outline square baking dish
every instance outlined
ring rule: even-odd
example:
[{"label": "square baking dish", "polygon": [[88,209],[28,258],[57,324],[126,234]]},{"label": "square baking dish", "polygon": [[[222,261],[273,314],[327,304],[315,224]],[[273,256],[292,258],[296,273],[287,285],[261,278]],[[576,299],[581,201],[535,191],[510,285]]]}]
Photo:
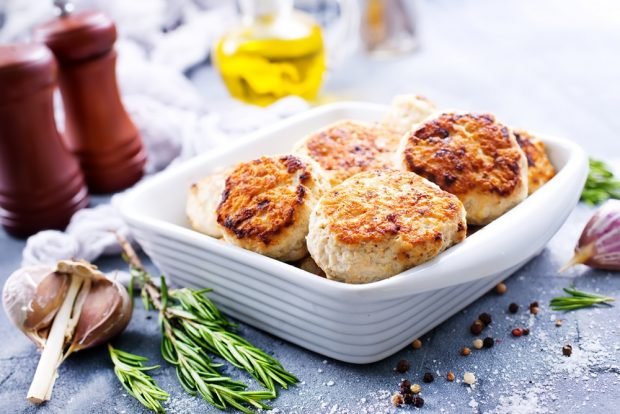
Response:
[{"label": "square baking dish", "polygon": [[371,363],[391,355],[468,305],[539,253],[564,222],[578,201],[588,170],[587,156],[577,145],[567,140],[538,135],[545,143],[551,160],[558,174],[535,193],[504,215],[430,261],[388,279],[363,285],[351,285],[321,278],[290,265],[240,248],[191,230],[185,215],[185,202],[190,184],[211,173],[239,162],[270,154],[288,153],[295,142],[314,130],[343,119],[374,121],[381,119],[389,107],[376,104],[345,102],[321,106],[246,136],[225,148],[215,150],[173,167],[143,182],[123,196],[118,203],[121,213],[141,246],[163,273],[180,285],[214,288],[211,296],[224,312],[246,323],[320,354],[339,360],[354,363]]}]

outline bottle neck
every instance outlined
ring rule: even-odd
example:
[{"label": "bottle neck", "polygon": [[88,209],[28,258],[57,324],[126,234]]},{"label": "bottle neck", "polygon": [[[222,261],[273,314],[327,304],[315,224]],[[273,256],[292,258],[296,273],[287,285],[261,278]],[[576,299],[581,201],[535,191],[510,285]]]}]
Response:
[{"label": "bottle neck", "polygon": [[237,0],[241,11],[243,23],[246,24],[251,24],[256,22],[263,23],[269,23],[286,16],[290,15],[293,10],[293,0]]}]

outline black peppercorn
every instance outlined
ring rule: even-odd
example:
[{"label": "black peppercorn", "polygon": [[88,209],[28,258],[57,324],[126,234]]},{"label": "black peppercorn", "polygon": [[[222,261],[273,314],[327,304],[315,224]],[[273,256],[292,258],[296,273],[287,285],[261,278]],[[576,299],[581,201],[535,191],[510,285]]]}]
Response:
[{"label": "black peppercorn", "polygon": [[410,389],[411,385],[410,381],[405,379],[406,380],[402,380],[399,385],[400,389],[400,393],[404,395],[409,394],[411,394],[411,390]]},{"label": "black peppercorn", "polygon": [[492,348],[494,345],[494,339],[491,337],[487,337],[483,340],[483,344],[484,348]]},{"label": "black peppercorn", "polygon": [[407,372],[410,368],[410,364],[409,361],[403,359],[403,360],[398,361],[398,362],[394,370],[399,373],[403,373]]},{"label": "black peppercorn", "polygon": [[484,327],[484,325],[480,320],[476,320],[471,326],[470,329],[471,333],[475,335],[479,335],[482,331]]},{"label": "black peppercorn", "polygon": [[492,319],[491,315],[485,312],[486,313],[483,313],[478,316],[478,320],[479,320],[486,326],[490,325],[492,323]]},{"label": "black peppercorn", "polygon": [[562,352],[564,356],[570,357],[572,353],[572,346],[568,344],[566,345],[564,345],[562,349]]},{"label": "black peppercorn", "polygon": [[428,383],[430,383],[434,381],[434,377],[432,373],[430,372],[426,372],[423,377],[423,382]]},{"label": "black peppercorn", "polygon": [[414,396],[410,393],[408,394],[403,394],[404,403],[408,405],[414,404],[413,403]]},{"label": "black peppercorn", "polygon": [[510,303],[508,309],[510,313],[515,314],[517,313],[519,309],[519,305],[513,302],[514,303]]},{"label": "black peppercorn", "polygon": [[413,405],[417,408],[422,408],[424,404],[424,402],[423,398],[419,397],[420,396],[415,396],[413,399]]},{"label": "black peppercorn", "polygon": [[527,328],[523,328],[523,332],[522,332],[524,336],[528,336],[530,334],[530,330]]}]

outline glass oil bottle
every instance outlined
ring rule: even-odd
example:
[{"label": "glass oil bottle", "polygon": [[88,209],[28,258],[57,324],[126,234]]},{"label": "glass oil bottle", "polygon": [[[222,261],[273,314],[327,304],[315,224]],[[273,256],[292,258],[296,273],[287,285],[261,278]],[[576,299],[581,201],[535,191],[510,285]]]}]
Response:
[{"label": "glass oil bottle", "polygon": [[309,100],[315,98],[320,88],[325,70],[325,53],[321,28],[309,15],[293,9],[293,0],[238,0],[242,15],[241,24],[224,35],[217,43],[214,50],[214,61],[229,92],[235,97],[249,103],[264,106],[288,95],[296,95]]}]

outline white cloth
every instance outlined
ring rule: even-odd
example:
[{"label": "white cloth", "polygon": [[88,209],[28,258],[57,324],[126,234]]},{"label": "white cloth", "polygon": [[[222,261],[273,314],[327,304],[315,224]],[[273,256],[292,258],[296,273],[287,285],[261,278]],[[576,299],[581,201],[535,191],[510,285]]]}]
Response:
[{"label": "white cloth", "polygon": [[81,210],[74,214],[66,230],[67,234],[74,236],[78,243],[79,247],[79,258],[89,261],[93,260],[104,254],[119,254],[122,250],[117,241],[117,233],[122,236],[130,242],[134,241],[127,226],[116,209],[112,204],[105,204],[90,208]]},{"label": "white cloth", "polygon": [[55,265],[59,259],[77,258],[80,248],[79,244],[75,236],[55,230],[44,230],[28,238],[26,245],[22,253],[22,266],[39,265]]}]

